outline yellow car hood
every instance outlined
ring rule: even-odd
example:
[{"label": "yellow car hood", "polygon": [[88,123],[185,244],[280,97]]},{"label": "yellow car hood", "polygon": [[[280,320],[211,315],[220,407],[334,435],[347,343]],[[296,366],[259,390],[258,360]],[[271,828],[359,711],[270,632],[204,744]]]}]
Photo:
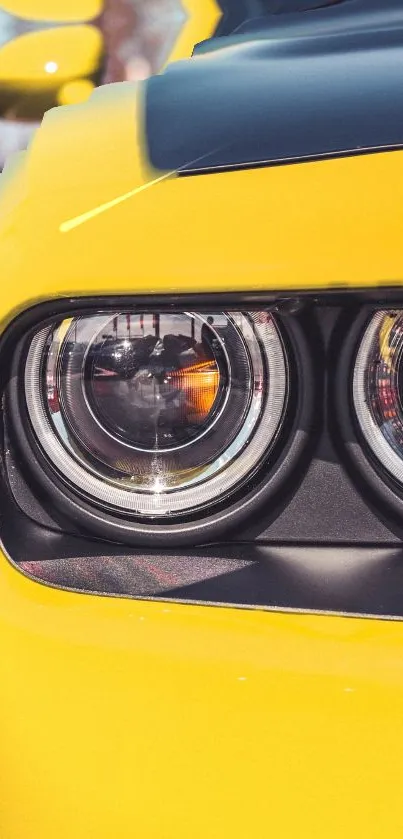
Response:
[{"label": "yellow car hood", "polygon": [[142,89],[129,83],[98,89],[87,104],[49,111],[28,152],[9,164],[2,178],[0,233],[0,256],[8,274],[7,310],[9,314],[48,297],[96,294],[321,289],[399,284],[403,273],[403,261],[400,243],[403,200],[403,152],[398,151],[270,168],[184,177],[153,170],[148,160],[144,130]]}]

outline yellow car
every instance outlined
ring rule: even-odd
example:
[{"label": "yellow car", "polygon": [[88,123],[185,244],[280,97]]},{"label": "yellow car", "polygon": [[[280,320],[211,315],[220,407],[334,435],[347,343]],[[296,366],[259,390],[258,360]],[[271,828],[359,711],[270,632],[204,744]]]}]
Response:
[{"label": "yellow car", "polygon": [[145,82],[110,85],[96,90],[87,103],[50,110],[27,151],[11,158],[1,178],[0,207],[2,429],[0,595],[1,839],[206,839],[265,837],[400,839],[403,829],[401,798],[403,599],[403,251],[403,121],[399,104],[403,83],[403,8],[399,0],[345,0],[321,5],[292,1],[282,12],[231,23],[223,17],[212,42],[198,25],[195,54]]}]

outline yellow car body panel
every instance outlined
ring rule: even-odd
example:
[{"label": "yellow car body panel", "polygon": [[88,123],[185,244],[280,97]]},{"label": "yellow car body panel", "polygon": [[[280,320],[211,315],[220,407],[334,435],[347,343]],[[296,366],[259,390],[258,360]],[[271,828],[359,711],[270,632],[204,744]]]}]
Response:
[{"label": "yellow car body panel", "polygon": [[[142,99],[131,83],[124,83],[117,93],[115,86],[96,90],[88,104],[57,109],[48,113],[26,156],[22,155],[18,179],[4,177],[0,208],[0,259],[7,266],[9,287],[7,308],[3,311],[3,322],[30,303],[55,297],[92,294],[248,291],[294,289],[317,289],[401,284],[403,264],[400,240],[403,200],[403,180],[396,175],[403,170],[403,151],[391,152],[262,169],[187,177],[152,171],[146,156],[142,125]],[[15,202],[16,190],[23,190],[24,200]]]},{"label": "yellow car body panel", "polygon": [[81,25],[60,27],[26,34],[14,39],[0,48],[0,83],[4,89],[23,86],[25,91],[54,88],[70,80],[91,75],[98,69],[103,47],[103,40],[100,31],[94,26],[85,24]]},{"label": "yellow car body panel", "polygon": [[0,7],[11,14],[24,19],[30,20],[45,21],[80,22],[92,20],[100,15],[103,9],[103,0],[2,0]]},{"label": "yellow car body panel", "polygon": [[[130,839],[192,839],[275,835],[308,839],[364,836],[373,839],[401,837],[403,829],[400,782],[403,735],[402,622],[166,604],[84,595],[45,587],[23,575],[0,553],[1,839]],[[3,176],[0,200],[0,258],[3,269],[0,320],[3,329],[18,312],[39,301],[74,295],[341,288],[401,284],[402,275],[403,151],[297,165],[184,178],[151,170],[144,141],[141,92],[136,99],[132,85],[122,85],[119,93],[105,89],[94,94],[88,105],[63,108],[48,114],[29,151],[12,161]]]},{"label": "yellow car body panel", "polygon": [[0,555],[0,670],[2,787],[0,810],[1,835],[6,839],[111,839],[137,836],[170,839],[239,837],[273,835],[311,839],[365,836],[371,839],[400,837],[403,829],[400,784],[403,727],[401,709],[403,700],[402,623],[296,615],[110,599],[63,592],[42,586],[24,577]]}]

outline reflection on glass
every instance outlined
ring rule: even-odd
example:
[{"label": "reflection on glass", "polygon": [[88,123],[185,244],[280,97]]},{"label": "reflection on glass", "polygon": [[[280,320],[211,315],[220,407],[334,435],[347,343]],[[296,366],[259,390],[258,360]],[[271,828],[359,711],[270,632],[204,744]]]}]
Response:
[{"label": "reflection on glass", "polygon": [[[164,487],[186,485],[198,480],[202,473],[224,468],[227,462],[225,451],[230,451],[231,460],[250,436],[260,415],[262,404],[262,363],[252,324],[241,314],[239,330],[228,314],[162,313],[122,313],[114,315],[101,315],[64,322],[50,337],[45,366],[46,388],[44,395],[49,417],[63,443],[80,462],[84,462],[116,479],[145,488],[154,486],[156,477]],[[245,344],[256,353],[254,383],[251,378],[251,361]]]},{"label": "reflection on glass", "polygon": [[222,348],[216,343],[210,325],[185,315],[180,318],[170,315],[123,315],[116,318],[109,329],[95,339],[88,352],[85,376],[87,398],[94,415],[104,427],[138,448],[168,447],[182,445],[191,440],[210,424],[223,399],[226,379],[226,365]]},{"label": "reflection on glass", "polygon": [[270,455],[283,419],[288,393],[287,367],[282,342],[274,320],[268,313],[131,312],[101,312],[60,322],[37,332],[28,351],[24,379],[26,405],[35,435],[53,470],[80,494],[121,510],[147,517],[174,515],[209,505],[240,485]]}]

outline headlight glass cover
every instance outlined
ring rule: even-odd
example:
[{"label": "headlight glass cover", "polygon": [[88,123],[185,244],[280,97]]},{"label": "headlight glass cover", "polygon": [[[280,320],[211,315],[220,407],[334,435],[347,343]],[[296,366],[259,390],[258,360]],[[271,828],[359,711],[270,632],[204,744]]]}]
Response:
[{"label": "headlight glass cover", "polygon": [[396,481],[403,485],[403,355],[403,310],[381,310],[374,315],[367,326],[356,357],[353,380],[353,397],[355,410],[361,431],[369,447],[380,463]]},{"label": "headlight glass cover", "polygon": [[39,330],[30,344],[25,365],[25,400],[32,429],[45,457],[62,480],[86,499],[141,518],[182,515],[221,501],[254,473],[273,448],[285,414],[288,391],[288,368],[283,342],[274,318],[266,312],[146,313],[127,311],[103,313],[61,320],[51,327]]}]

